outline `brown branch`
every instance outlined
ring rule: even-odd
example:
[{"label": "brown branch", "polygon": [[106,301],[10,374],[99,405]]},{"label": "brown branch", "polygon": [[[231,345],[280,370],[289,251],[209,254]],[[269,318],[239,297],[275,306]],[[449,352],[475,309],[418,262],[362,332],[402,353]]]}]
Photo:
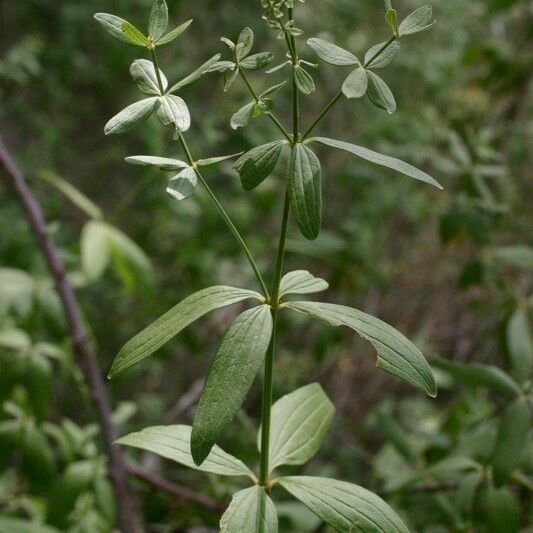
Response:
[{"label": "brown branch", "polygon": [[127,464],[119,447],[112,445],[118,436],[112,421],[112,412],[97,358],[89,343],[86,330],[82,320],[76,296],[67,276],[63,262],[56,247],[47,230],[45,217],[41,207],[28,186],[24,178],[9,153],[0,134],[0,164],[5,172],[4,178],[11,187],[23,206],[27,218],[46,261],[62,303],[67,320],[73,347],[79,359],[80,365],[85,372],[89,387],[92,401],[100,422],[106,452],[109,458],[109,473],[115,488],[119,515],[119,525],[124,533],[134,533],[139,530],[139,522],[127,484],[128,475],[132,475],[149,483],[158,488],[176,495],[183,501],[190,501],[208,509],[216,510],[220,508],[213,500],[136,467],[131,467]]},{"label": "brown branch", "polygon": [[163,478],[153,473],[131,465],[128,468],[131,475],[132,475],[140,479],[161,490],[178,497],[179,500],[195,503],[207,509],[215,511],[221,511],[223,507],[207,496],[195,492],[187,488],[174,483]]}]

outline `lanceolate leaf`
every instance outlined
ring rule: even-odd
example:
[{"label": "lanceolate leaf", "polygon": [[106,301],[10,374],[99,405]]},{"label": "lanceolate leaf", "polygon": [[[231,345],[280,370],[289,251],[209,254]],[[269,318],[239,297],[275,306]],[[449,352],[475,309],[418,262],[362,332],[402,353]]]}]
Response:
[{"label": "lanceolate leaf", "polygon": [[187,167],[170,179],[166,192],[172,197],[178,200],[183,200],[190,197],[194,192],[197,185],[197,175],[195,169],[191,167]]},{"label": "lanceolate leaf", "polygon": [[317,318],[335,327],[346,326],[352,329],[371,342],[378,353],[378,367],[434,397],[437,392],[434,378],[430,367],[422,354],[414,344],[389,325],[377,318],[350,307],[326,303],[310,302],[288,302],[287,307]]},{"label": "lanceolate leaf", "polygon": [[[303,387],[279,399],[272,407],[270,436],[269,457],[270,472],[282,465],[301,465],[310,460],[318,451],[328,431],[334,416],[335,408],[319,384],[315,383]],[[261,443],[261,431],[258,436],[258,444],[259,450]]]},{"label": "lanceolate leaf", "polygon": [[159,105],[159,98],[155,97],[151,97],[137,102],[127,107],[109,121],[106,125],[104,131],[106,135],[117,134],[123,133],[138,124],[148,119]]},{"label": "lanceolate leaf", "polygon": [[312,240],[316,239],[320,231],[322,218],[321,164],[314,152],[305,145],[298,144],[293,148],[289,165],[288,186],[292,210],[300,230],[306,239]]},{"label": "lanceolate leaf", "polygon": [[385,82],[376,74],[371,71],[368,71],[368,88],[367,92],[368,96],[374,105],[385,110],[390,114],[394,113],[396,110],[396,101],[391,91]]},{"label": "lanceolate leaf", "polygon": [[241,151],[240,153],[223,156],[209,158],[196,161],[196,164],[201,167],[210,166],[215,165],[219,163],[239,156],[243,154],[242,153]]},{"label": "lanceolate leaf", "polygon": [[183,99],[175,95],[166,95],[159,98],[160,104],[157,113],[160,120],[164,125],[168,126],[172,125],[177,132],[185,132],[190,128],[191,122],[190,114],[187,106]]},{"label": "lanceolate leaf", "polygon": [[503,485],[514,470],[519,464],[526,445],[531,428],[531,409],[527,398],[517,398],[514,402],[509,405],[504,412],[501,418],[493,454],[492,464],[495,483],[498,488]]},{"label": "lanceolate leaf", "polygon": [[278,533],[278,519],[276,509],[272,501],[263,488],[256,485],[238,492],[234,495],[230,504],[221,519],[220,526],[220,533]]},{"label": "lanceolate leaf", "polygon": [[254,35],[252,30],[248,27],[241,32],[237,44],[236,55],[238,60],[241,60],[248,56],[252,49],[254,44]]},{"label": "lanceolate leaf", "polygon": [[484,387],[501,392],[505,392],[511,394],[520,394],[520,388],[513,378],[497,367],[475,363],[466,364],[453,362],[438,358],[436,358],[433,363],[444,370],[457,379],[468,385]]},{"label": "lanceolate leaf", "polygon": [[168,21],[169,15],[166,0],[155,0],[152,9],[149,21],[149,35],[156,43],[164,34],[168,26]]},{"label": "lanceolate leaf", "polygon": [[212,67],[216,65],[220,58],[222,54],[216,54],[190,74],[175,84],[168,92],[173,93],[178,91],[194,83],[200,79],[203,75],[210,72]]},{"label": "lanceolate leaf", "polygon": [[314,81],[311,75],[301,66],[297,66],[294,71],[295,75],[296,84],[298,88],[303,94],[308,95],[316,90],[316,86]]},{"label": "lanceolate leaf", "polygon": [[157,157],[153,156],[130,156],[125,158],[125,161],[131,164],[141,166],[154,166],[158,167],[161,171],[170,171],[182,169],[188,167],[188,163],[178,160],[170,158]]},{"label": "lanceolate leaf", "polygon": [[123,23],[122,29],[124,34],[128,40],[130,44],[141,47],[146,47],[149,45],[149,41],[143,33],[138,30],[138,29],[127,21]]},{"label": "lanceolate leaf", "polygon": [[[160,92],[156,74],[155,68],[152,62],[144,59],[138,59],[133,62],[130,68],[131,75],[141,91],[149,95],[160,95]],[[168,86],[168,82],[163,72],[160,69],[160,75],[163,86],[163,90],[166,90]]]},{"label": "lanceolate leaf", "polygon": [[255,116],[256,109],[256,105],[255,101],[247,104],[238,110],[232,117],[230,123],[231,127],[236,130],[241,127],[246,127],[249,123],[251,119]]},{"label": "lanceolate leaf", "polygon": [[368,77],[367,73],[365,69],[361,67],[355,70],[347,77],[342,86],[342,91],[345,96],[349,99],[354,98],[360,98],[366,93],[368,85]]},{"label": "lanceolate leaf", "polygon": [[333,65],[340,66],[352,66],[360,64],[358,59],[351,53],[334,44],[328,42],[317,38],[312,38],[307,41],[308,44],[319,57],[324,61]]},{"label": "lanceolate leaf", "polygon": [[408,533],[408,529],[402,521],[386,502],[371,492],[356,485],[333,479],[317,477],[299,476],[283,477],[277,480],[280,485],[336,530],[343,532],[358,531],[366,533]]},{"label": "lanceolate leaf", "polygon": [[433,13],[431,5],[426,5],[417,9],[410,14],[400,23],[399,32],[401,36],[412,34],[423,31],[431,27],[436,23],[433,19]]},{"label": "lanceolate leaf", "polygon": [[240,176],[242,185],[245,190],[251,190],[257,186],[267,177],[272,173],[280,157],[284,145],[288,144],[284,141],[276,141],[254,148],[243,155],[236,161],[234,166]]},{"label": "lanceolate leaf", "polygon": [[193,19],[191,19],[172,30],[157,41],[157,46],[161,46],[169,43],[173,41],[183,33],[186,31],[193,21]]},{"label": "lanceolate leaf", "polygon": [[269,345],[272,333],[272,315],[269,305],[262,305],[245,312],[235,319],[226,332],[219,346],[207,375],[206,380],[195,415],[191,440],[191,450],[195,463],[199,465],[203,462],[227,425],[231,422],[243,403],[261,365]]},{"label": "lanceolate leaf", "polygon": [[310,272],[303,270],[299,270],[288,273],[281,278],[280,289],[280,296],[284,296],[290,294],[307,294],[319,292],[328,289],[329,285],[325,280],[313,276]]},{"label": "lanceolate leaf", "polygon": [[400,50],[400,43],[397,41],[393,41],[373,61],[369,63],[369,62],[387,43],[381,43],[370,48],[365,55],[365,64],[367,68],[383,68],[392,62],[397,56]]},{"label": "lanceolate leaf", "polygon": [[244,59],[240,62],[240,66],[245,69],[252,70],[260,70],[264,68],[270,64],[274,58],[274,54],[270,52],[264,52],[249,56]]},{"label": "lanceolate leaf", "polygon": [[198,467],[194,462],[190,453],[191,426],[183,425],[172,425],[168,426],[158,426],[146,428],[139,432],[132,433],[119,439],[116,443],[152,452],[193,469],[225,476],[247,476],[255,480],[253,473],[238,459],[224,451],[219,447],[215,445],[202,465]]},{"label": "lanceolate leaf", "polygon": [[264,300],[258,292],[226,286],[214,286],[198,292],[188,297],[173,308],[129,341],[120,351],[113,363],[109,376],[111,378],[148,357],[190,324],[210,311],[251,298],[255,298],[261,301]]},{"label": "lanceolate leaf", "polygon": [[415,179],[432,185],[442,190],[442,187],[436,180],[426,173],[409,164],[398,159],[375,152],[366,148],[342,141],[335,140],[321,137],[310,139],[328,146],[346,151],[373,163],[379,165],[387,167]]},{"label": "lanceolate leaf", "polygon": [[123,26],[127,21],[117,16],[105,13],[98,13],[94,15],[95,20],[113,37],[118,40],[124,42],[128,44],[132,44],[128,38],[125,35],[123,31]]}]

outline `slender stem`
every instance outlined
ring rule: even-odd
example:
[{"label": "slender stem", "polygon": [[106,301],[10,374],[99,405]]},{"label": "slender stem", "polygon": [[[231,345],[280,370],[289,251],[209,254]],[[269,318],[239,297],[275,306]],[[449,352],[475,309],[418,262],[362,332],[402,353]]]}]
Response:
[{"label": "slender stem", "polygon": [[162,82],[158,60],[157,55],[155,51],[155,47],[151,47],[149,48],[152,59],[154,66],[155,71],[159,89],[161,95],[165,95],[165,90]]},{"label": "slender stem", "polygon": [[[277,250],[271,300],[273,324],[272,338],[266,355],[263,385],[261,423],[262,421],[259,485],[268,487],[269,477],[269,451],[272,401],[273,397],[273,377],[274,357],[276,345],[277,323],[277,318],[279,307],[279,292],[284,262],[290,205],[288,187],[285,192],[284,206],[279,241]],[[293,93],[292,97],[293,103],[293,144],[297,143],[299,139],[299,110],[298,89],[295,82],[294,73],[298,59],[294,37],[286,37],[290,52],[293,59]],[[293,21],[293,9],[288,9],[289,19]]]},{"label": "slender stem", "polygon": [[[343,95],[341,90],[326,106],[319,114],[318,116],[311,125],[306,131],[302,137],[302,141],[306,139],[318,124],[327,114],[336,103],[340,100]],[[393,35],[369,60],[364,63],[363,68],[368,68],[396,39],[396,35]]]},{"label": "slender stem", "polygon": [[194,160],[190,151],[187,143],[182,133],[180,132],[179,137],[179,141],[186,155],[189,164],[193,167],[198,178],[207,192],[224,221],[240,245],[248,260],[256,277],[258,282],[267,301],[270,301],[270,295],[257,265],[249,249],[240,233],[223,207],[212,190],[207,183],[194,163]]},{"label": "slender stem", "polygon": [[[276,126],[288,141],[292,143],[292,139],[290,135],[282,124],[276,116],[271,112],[267,112],[266,114]],[[255,101],[257,103],[260,101],[259,97],[253,88],[248,78],[243,70],[239,66],[239,73],[244,82]]]},{"label": "slender stem", "polygon": [[320,113],[316,119],[306,131],[303,135],[302,140],[307,139],[310,134],[322,119],[329,111],[339,100],[343,95],[342,91],[340,91],[326,106]]}]

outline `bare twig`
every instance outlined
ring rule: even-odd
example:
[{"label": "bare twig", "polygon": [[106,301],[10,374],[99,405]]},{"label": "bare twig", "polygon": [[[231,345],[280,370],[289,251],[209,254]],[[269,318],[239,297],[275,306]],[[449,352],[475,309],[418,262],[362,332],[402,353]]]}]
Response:
[{"label": "bare twig", "polygon": [[55,245],[47,229],[44,213],[6,147],[0,135],[0,166],[3,170],[3,178],[11,187],[24,208],[26,216],[51,273],[65,313],[74,350],[87,380],[92,402],[100,422],[105,450],[109,459],[109,475],[115,488],[117,505],[119,512],[119,526],[124,533],[134,533],[140,530],[140,524],[128,486],[127,479],[130,474],[142,479],[156,487],[179,496],[181,500],[194,502],[208,509],[218,509],[217,505],[211,500],[188,489],[167,481],[155,475],[127,465],[120,448],[112,445],[118,436],[112,421],[112,410],[96,355],[90,345],[75,293],[66,275],[65,266]]},{"label": "bare twig", "polygon": [[219,504],[207,496],[200,494],[180,485],[176,484],[142,468],[140,468],[130,465],[129,470],[130,474],[140,479],[161,490],[178,497],[179,500],[195,503],[204,508],[219,512],[222,508]]}]

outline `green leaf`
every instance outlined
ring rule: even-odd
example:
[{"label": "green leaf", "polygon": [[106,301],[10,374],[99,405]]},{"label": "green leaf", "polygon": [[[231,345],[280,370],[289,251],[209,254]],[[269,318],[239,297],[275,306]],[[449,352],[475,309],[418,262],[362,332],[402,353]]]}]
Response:
[{"label": "green leaf", "polygon": [[251,119],[255,116],[256,110],[256,105],[255,101],[254,101],[247,104],[238,110],[232,117],[230,123],[231,127],[235,130],[241,127],[246,127],[249,123]]},{"label": "green leaf", "polygon": [[98,13],[94,15],[95,19],[111,36],[120,41],[128,44],[132,44],[130,40],[126,37],[123,31],[123,26],[127,21],[117,16],[105,13]]},{"label": "green leaf", "polygon": [[391,8],[386,11],[385,19],[387,23],[393,32],[394,34],[398,36],[399,32],[398,24],[397,11]]},{"label": "green leaf", "polygon": [[528,441],[528,435],[531,429],[531,410],[527,398],[517,398],[506,408],[500,421],[498,432],[492,456],[492,461],[494,480],[497,487],[502,486],[507,480],[514,470],[520,463],[522,455]]},{"label": "green leaf", "polygon": [[297,66],[294,71],[296,84],[298,88],[303,94],[308,95],[316,90],[316,86],[314,81],[311,75],[301,66]]},{"label": "green leaf", "polygon": [[114,226],[107,224],[107,231],[115,267],[125,286],[131,290],[135,289],[138,284],[148,286],[153,285],[153,270],[150,260],[146,254],[131,238]]},{"label": "green leaf", "polygon": [[259,53],[249,56],[242,60],[239,64],[242,68],[255,71],[256,70],[260,70],[264,68],[270,64],[274,58],[274,54],[270,52],[262,52],[264,53]]},{"label": "green leaf", "polygon": [[399,34],[402,36],[420,32],[430,28],[436,23],[433,19],[433,11],[431,5],[425,5],[415,10],[410,14],[400,23],[399,30]]},{"label": "green leaf", "polygon": [[81,235],[81,240],[80,244],[81,250],[81,260],[83,272],[89,281],[93,282],[99,279],[109,264],[111,257],[111,247],[106,224],[97,220],[87,222],[83,228]]},{"label": "green leaf", "polygon": [[371,71],[368,71],[368,88],[367,93],[373,104],[380,108],[386,110],[390,115],[396,111],[396,102],[392,93],[386,83],[376,74]]},{"label": "green leaf", "polygon": [[281,477],[276,481],[292,495],[303,503],[323,520],[337,530],[342,532],[357,531],[368,533],[408,533],[408,529],[402,521],[386,502],[371,492],[356,485],[334,479],[304,476]]},{"label": "green leaf", "polygon": [[269,305],[262,305],[246,311],[236,318],[224,335],[207,375],[205,383],[195,415],[191,440],[191,450],[194,461],[198,466],[204,461],[228,424],[233,420],[245,399],[262,364],[271,339],[273,323],[271,311]]},{"label": "green leaf", "polygon": [[278,519],[276,509],[272,501],[263,488],[256,485],[252,487],[242,490],[233,495],[232,501],[222,517],[220,523],[220,533],[278,533]]},{"label": "green leaf", "polygon": [[212,71],[221,57],[221,54],[216,54],[204,63],[194,71],[190,74],[181,80],[176,83],[168,92],[173,93],[193,84],[197,81],[204,75]]},{"label": "green leaf", "polygon": [[169,17],[168,8],[167,4],[165,0],[155,0],[150,16],[148,30],[149,36],[156,42],[164,35],[167,29]]},{"label": "green leaf", "polygon": [[498,367],[474,363],[467,364],[454,362],[439,358],[435,358],[433,361],[436,366],[442,369],[455,378],[466,384],[471,386],[488,388],[499,392],[503,392],[515,395],[521,393],[521,389],[514,379]]},{"label": "green leaf", "polygon": [[75,205],[91,218],[95,219],[99,219],[103,218],[103,214],[100,208],[81,192],[71,184],[52,171],[44,170],[38,173],[38,176],[56,188]]},{"label": "green leaf", "polygon": [[342,86],[342,91],[345,96],[349,99],[354,98],[359,98],[363,96],[366,92],[368,87],[368,77],[367,73],[365,69],[361,67],[351,72],[344,82]]},{"label": "green leaf", "polygon": [[263,298],[258,292],[226,286],[214,286],[202,290],[186,298],[133,338],[122,348],[113,363],[109,376],[111,378],[143,360],[148,357],[190,324],[209,312],[253,297],[263,302]]},{"label": "green leaf", "polygon": [[[269,453],[269,462],[270,472],[282,465],[301,465],[310,460],[318,451],[329,429],[335,413],[335,408],[319,384],[313,383],[280,398],[272,407]],[[258,449],[261,445],[261,431],[258,435]]]},{"label": "green leaf", "polygon": [[122,26],[122,30],[125,36],[130,44],[144,48],[149,46],[149,42],[146,36],[134,26],[130,22],[125,21]]},{"label": "green leaf", "polygon": [[393,41],[381,52],[382,53],[370,62],[370,60],[388,43],[380,43],[370,48],[365,55],[365,64],[367,68],[382,68],[388,65],[396,58],[400,51],[400,43],[397,41]]},{"label": "green leaf", "polygon": [[516,496],[510,488],[504,487],[497,489],[490,485],[477,496],[482,517],[488,526],[487,531],[505,533],[519,533],[521,530],[520,526],[521,518],[521,506]]},{"label": "green leaf", "polygon": [[422,354],[414,344],[389,325],[377,318],[350,307],[326,303],[310,302],[288,302],[287,307],[319,319],[334,327],[347,326],[372,343],[378,353],[377,367],[387,372],[425,392],[430,396],[435,397],[437,392],[434,378],[430,367]]},{"label": "green leaf", "polygon": [[124,133],[136,125],[146,121],[152,114],[159,105],[159,98],[155,97],[151,97],[132,104],[120,112],[107,123],[104,129],[105,135],[119,134]]},{"label": "green leaf", "polygon": [[255,480],[255,476],[242,461],[227,453],[216,445],[212,449],[210,454],[200,467],[195,464],[190,453],[190,446],[192,427],[184,425],[172,425],[168,426],[158,426],[146,428],[139,432],[132,433],[119,439],[116,443],[152,452],[193,469],[225,476],[247,476]]},{"label": "green leaf", "polygon": [[309,140],[312,140],[331,147],[341,149],[353,154],[375,164],[389,168],[401,173],[412,178],[432,185],[442,190],[442,187],[436,180],[426,173],[407,163],[398,159],[375,152],[366,148],[345,142],[321,137],[317,137]]},{"label": "green leaf", "polygon": [[190,128],[191,122],[190,114],[187,106],[184,100],[178,96],[172,94],[159,97],[160,105],[157,111],[158,117],[164,126],[173,126],[176,132],[185,132]]},{"label": "green leaf", "polygon": [[[152,62],[144,59],[138,59],[133,62],[130,68],[130,73],[140,90],[146,94],[151,95],[160,95],[160,92],[155,68]],[[166,90],[168,86],[168,82],[163,72],[160,70],[160,75],[163,86],[163,90]]]},{"label": "green leaf", "polygon": [[239,61],[243,59],[248,56],[252,49],[254,44],[254,35],[252,30],[247,26],[241,33],[239,37],[237,42],[236,53],[237,60]]},{"label": "green leaf", "polygon": [[201,159],[197,161],[196,160],[196,165],[201,167],[205,167],[215,165],[219,163],[239,156],[242,155],[242,152],[238,153],[224,156],[214,157],[205,159]]},{"label": "green leaf", "polygon": [[267,89],[260,94],[260,98],[262,98],[272,94],[276,92],[285,86],[288,82],[288,80],[284,80],[284,81],[277,84]]},{"label": "green leaf", "polygon": [[60,530],[34,521],[26,520],[5,516],[0,516],[0,532],[5,533],[59,533]]},{"label": "green leaf", "polygon": [[281,280],[280,287],[280,297],[290,294],[309,294],[323,291],[328,289],[329,285],[327,281],[316,277],[306,270],[298,270],[285,274]]},{"label": "green leaf", "polygon": [[157,46],[162,46],[168,44],[172,42],[183,33],[186,31],[193,21],[193,19],[190,19],[169,32],[158,40],[156,43]]},{"label": "green leaf", "polygon": [[168,171],[179,170],[184,168],[189,167],[188,163],[178,160],[170,158],[157,157],[153,156],[130,156],[125,158],[125,161],[131,164],[141,166],[154,166],[158,167],[161,171]]},{"label": "green leaf", "polygon": [[254,148],[244,154],[235,162],[234,167],[239,174],[243,188],[248,191],[253,189],[263,182],[273,171],[281,155],[283,148],[287,143],[284,141],[275,141]]},{"label": "green leaf", "polygon": [[533,271],[533,248],[529,246],[510,246],[493,248],[492,250],[493,256],[497,261],[512,266],[522,268],[528,270]]},{"label": "green leaf", "polygon": [[317,38],[312,38],[307,41],[307,43],[322,60],[330,64],[338,66],[349,66],[360,65],[359,60],[350,52],[336,45]]},{"label": "green leaf", "polygon": [[298,143],[292,150],[288,173],[288,190],[293,214],[301,232],[309,241],[317,238],[320,231],[322,218],[321,164],[314,152],[306,146]]},{"label": "green leaf", "polygon": [[518,308],[512,315],[507,324],[507,342],[510,365],[513,372],[519,379],[524,380],[531,376],[533,368],[533,343],[527,310],[523,308]]},{"label": "green leaf", "polygon": [[181,201],[190,197],[194,192],[196,188],[198,180],[197,179],[197,175],[195,169],[191,167],[187,167],[170,179],[166,191],[173,198]]}]

